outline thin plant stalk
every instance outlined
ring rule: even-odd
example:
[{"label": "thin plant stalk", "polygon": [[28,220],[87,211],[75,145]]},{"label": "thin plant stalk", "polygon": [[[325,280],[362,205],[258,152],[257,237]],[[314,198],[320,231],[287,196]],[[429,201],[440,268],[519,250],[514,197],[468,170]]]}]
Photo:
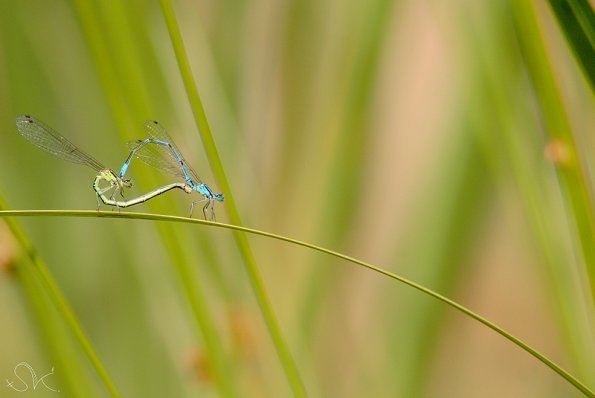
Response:
[{"label": "thin plant stalk", "polygon": [[[189,63],[173,7],[170,0],[161,0],[160,2],[180,72],[196,123],[211,167],[218,183],[226,198],[226,208],[231,222],[236,225],[243,225],[227,178],[212,135],[210,127]],[[294,396],[305,397],[307,394],[295,362],[282,333],[265,289],[249,242],[245,234],[235,229],[234,237],[243,259],[248,276],[258,303],[277,353],[281,362]]]},{"label": "thin plant stalk", "polygon": [[353,263],[411,287],[453,308],[488,327],[527,352],[554,371],[587,397],[595,398],[595,392],[582,382],[550,359],[523,341],[492,322],[460,304],[424,286],[375,265],[311,243],[255,229],[234,225],[176,216],[132,212],[124,213],[119,213],[103,211],[75,210],[5,210],[0,212],[0,217],[18,216],[23,217],[37,217],[41,216],[56,217],[114,218],[123,219],[132,219],[197,224],[257,235],[282,241],[313,250]]},{"label": "thin plant stalk", "polygon": [[58,311],[63,317],[83,349],[92,365],[103,383],[105,387],[112,397],[122,397],[106,369],[96,353],[90,341],[73,311],[50,272],[46,265],[36,251],[18,224],[10,218],[4,219],[16,240],[30,259],[38,272],[38,278],[51,298]]},{"label": "thin plant stalk", "polygon": [[[176,273],[192,310],[193,316],[202,337],[206,343],[205,348],[207,355],[212,366],[215,382],[221,395],[227,397],[237,396],[231,363],[227,359],[222,343],[217,337],[215,323],[212,316],[209,312],[203,288],[199,279],[190,277],[194,265],[190,263],[185,252],[188,248],[180,244],[178,239],[174,238],[175,231],[170,230],[168,226],[159,226],[158,231],[175,268]],[[128,103],[137,115],[146,112],[151,106],[153,102],[144,95],[135,95],[131,98],[127,97],[128,92],[121,92],[119,87],[113,82],[125,81],[131,93],[143,92],[145,88],[139,76],[131,76],[131,67],[123,67],[125,76],[119,76],[116,66],[108,60],[120,58],[108,56],[114,51],[119,54],[127,51],[118,44],[110,46],[109,40],[105,40],[101,35],[102,26],[92,8],[92,2],[78,1],[75,4],[83,28],[93,54],[101,81],[120,132],[132,130],[128,127],[134,124],[130,113],[121,113],[122,107]],[[120,6],[109,12],[116,12],[119,25],[125,20],[124,11]],[[138,56],[131,55],[126,57],[128,63],[136,62]],[[118,31],[120,36],[128,37],[130,31]]]},{"label": "thin plant stalk", "polygon": [[595,90],[595,57],[592,55],[595,47],[595,14],[592,4],[587,0],[549,0],[548,2],[554,13],[564,33],[569,44],[573,50],[578,64],[582,69],[587,79],[590,84],[591,90]]},{"label": "thin plant stalk", "polygon": [[546,51],[538,24],[534,7],[529,0],[512,1],[520,42],[541,108],[545,124],[545,130],[549,144],[561,147],[565,155],[554,160],[561,190],[566,200],[569,220],[578,238],[577,249],[583,260],[589,280],[592,299],[595,303],[595,216],[594,203],[590,186],[588,182],[586,170],[586,162],[578,148],[562,98],[554,77],[553,68]]}]

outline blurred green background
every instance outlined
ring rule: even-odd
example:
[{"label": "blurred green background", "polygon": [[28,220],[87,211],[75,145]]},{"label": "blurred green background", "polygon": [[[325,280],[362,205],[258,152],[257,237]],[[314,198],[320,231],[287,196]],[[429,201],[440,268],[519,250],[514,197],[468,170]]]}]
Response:
[{"label": "blurred green background", "polygon": [[[173,4],[220,156],[245,225],[311,242],[371,262],[439,292],[490,319],[556,361],[590,387],[595,388],[595,328],[591,277],[594,271],[593,196],[595,161],[595,112],[589,64],[577,61],[550,6],[544,1],[270,1],[179,1]],[[201,226],[118,219],[18,218],[38,256],[46,263],[121,394],[127,397],[291,396],[291,392],[253,296],[240,255],[229,231]],[[117,170],[127,155],[126,141],[144,137],[143,120],[159,119],[206,183],[219,193],[197,132],[158,1],[16,1],[0,0],[0,194],[9,209],[95,209],[92,170],[56,159],[32,146],[17,133],[14,118],[27,112],[44,121],[109,167]],[[271,239],[249,237],[269,298],[310,397],[580,397],[573,387],[541,363],[489,329],[410,288],[346,262]],[[19,394],[5,385],[18,363],[26,361],[42,376],[54,367],[55,374],[45,379],[64,396],[105,396],[107,392],[71,332],[32,273],[22,271],[28,262],[4,223],[0,222],[0,380],[0,397],[58,396],[42,387]],[[191,198],[178,191],[129,210],[186,216]],[[136,184],[128,198],[175,180],[136,162],[129,173]],[[217,382],[216,352],[224,358],[227,386]],[[227,222],[226,204],[216,203],[218,221]]]}]

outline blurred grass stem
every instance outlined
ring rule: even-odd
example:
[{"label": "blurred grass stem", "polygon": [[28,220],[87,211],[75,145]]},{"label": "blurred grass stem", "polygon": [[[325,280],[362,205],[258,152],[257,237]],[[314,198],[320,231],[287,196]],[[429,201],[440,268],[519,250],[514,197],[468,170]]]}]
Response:
[{"label": "blurred grass stem", "polygon": [[[112,397],[122,397],[107,371],[93,348],[89,339],[84,331],[72,309],[55,281],[46,265],[37,253],[25,234],[18,224],[10,218],[5,217],[4,219],[16,240],[35,266],[35,268],[38,272],[38,277],[57,309],[63,317],[81,345],[89,360]],[[0,201],[0,210],[4,207]]]},{"label": "blurred grass stem", "polygon": [[[161,5],[184,85],[193,113],[209,162],[220,188],[225,193],[226,205],[230,221],[238,226],[242,224],[236,204],[213,138],[203,105],[193,77],[191,68],[187,57],[182,38],[173,7],[170,0],[160,0]],[[266,292],[253,254],[247,238],[240,230],[234,230],[234,237],[241,254],[255,295],[274,345],[283,367],[294,396],[301,397],[307,396],[307,394],[295,362],[280,329],[271,304]]]}]

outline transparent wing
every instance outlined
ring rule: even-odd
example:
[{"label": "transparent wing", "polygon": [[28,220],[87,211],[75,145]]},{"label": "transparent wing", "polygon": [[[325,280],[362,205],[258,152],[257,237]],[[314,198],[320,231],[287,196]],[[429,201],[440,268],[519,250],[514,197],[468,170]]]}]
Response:
[{"label": "transparent wing", "polygon": [[[185,178],[183,171],[178,161],[171,154],[168,147],[151,143],[143,144],[143,140],[135,140],[127,143],[129,149],[135,152],[134,156],[148,165],[155,168],[178,177]],[[139,148],[142,143],[143,145]]]},{"label": "transparent wing", "polygon": [[74,163],[86,165],[97,171],[105,170],[105,167],[95,159],[81,150],[65,138],[51,128],[40,121],[28,115],[24,115],[17,118],[16,123],[19,133],[33,144],[51,154],[57,157]]},{"label": "transparent wing", "polygon": [[[196,173],[183,157],[181,152],[164,128],[156,121],[147,121],[145,124],[145,131],[149,137],[160,141],[169,143],[172,147],[152,143],[146,144],[135,152],[135,157],[149,165],[172,175],[186,179],[185,170],[195,183],[201,183],[201,180]],[[129,142],[129,147],[131,150],[136,148],[142,141]],[[179,159],[183,160],[180,163]],[[172,151],[175,151],[175,155]]]}]

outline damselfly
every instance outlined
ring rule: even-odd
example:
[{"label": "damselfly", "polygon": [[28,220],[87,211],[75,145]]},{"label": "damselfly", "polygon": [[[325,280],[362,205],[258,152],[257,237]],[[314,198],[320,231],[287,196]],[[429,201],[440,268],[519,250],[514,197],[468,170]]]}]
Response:
[{"label": "damselfly", "polygon": [[[96,192],[98,208],[101,200],[104,204],[119,207],[127,207],[144,202],[156,196],[175,188],[181,189],[189,193],[193,190],[185,183],[176,183],[167,185],[130,200],[114,200],[118,191],[124,199],[123,188],[132,188],[132,182],[119,176],[112,170],[106,167],[89,155],[81,150],[64,137],[42,122],[29,115],[22,115],[15,120],[19,133],[33,144],[53,155],[64,160],[90,167],[98,173],[93,183],[93,188]],[[106,194],[112,189],[111,195],[107,198]],[[105,182],[107,186],[100,186]]]},{"label": "damselfly", "polygon": [[203,208],[203,214],[206,220],[215,220],[214,201],[224,202],[224,195],[215,193],[204,183],[200,179],[197,174],[185,160],[180,151],[164,128],[156,121],[150,120],[145,123],[145,128],[148,138],[131,142],[131,152],[128,158],[124,163],[120,171],[119,178],[123,179],[133,157],[136,157],[147,164],[165,172],[184,179],[186,185],[203,196],[203,198],[192,202],[190,210],[190,217],[192,217],[193,209],[196,204],[206,202]]}]

